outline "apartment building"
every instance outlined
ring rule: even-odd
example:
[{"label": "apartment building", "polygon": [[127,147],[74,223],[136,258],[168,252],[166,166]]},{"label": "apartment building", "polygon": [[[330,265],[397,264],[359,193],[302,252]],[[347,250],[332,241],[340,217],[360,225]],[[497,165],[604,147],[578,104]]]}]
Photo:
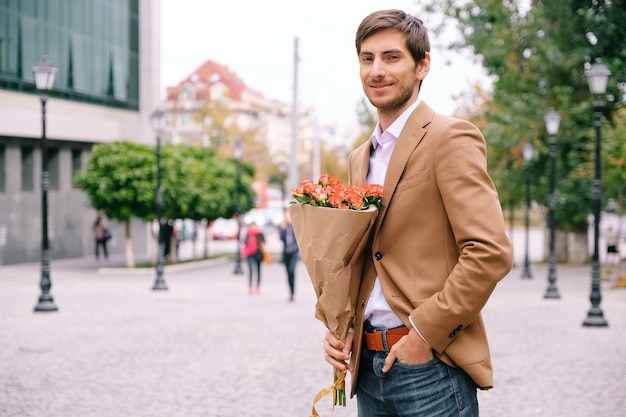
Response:
[{"label": "apartment building", "polygon": [[[249,161],[274,166],[291,161],[293,134],[292,103],[286,103],[266,96],[248,85],[226,65],[211,60],[207,60],[176,85],[166,88],[166,100],[164,106],[166,114],[166,129],[164,140],[173,144],[181,143],[194,144],[200,146],[223,146],[225,139],[220,137],[218,132],[211,131],[211,115],[202,116],[201,109],[207,103],[217,103],[228,111],[228,116],[224,122],[225,126],[236,126],[238,131],[256,130],[256,140],[268,149],[268,161]],[[298,109],[297,138],[297,162],[304,169],[311,165],[316,138],[315,120],[310,109],[303,106]],[[248,154],[248,159],[255,157]]]}]

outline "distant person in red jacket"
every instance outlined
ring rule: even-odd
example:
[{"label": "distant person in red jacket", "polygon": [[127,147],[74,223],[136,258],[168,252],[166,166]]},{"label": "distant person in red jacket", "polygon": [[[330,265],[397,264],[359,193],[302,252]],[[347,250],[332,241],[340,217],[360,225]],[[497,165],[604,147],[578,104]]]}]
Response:
[{"label": "distant person in red jacket", "polygon": [[[256,224],[257,223],[251,223],[247,231],[244,246],[242,250],[242,255],[247,259],[249,271],[249,294],[260,294],[261,270],[261,265],[263,261],[263,254],[262,247],[265,243],[265,239],[263,234]],[[253,276],[256,271],[256,285],[253,287]]]}]

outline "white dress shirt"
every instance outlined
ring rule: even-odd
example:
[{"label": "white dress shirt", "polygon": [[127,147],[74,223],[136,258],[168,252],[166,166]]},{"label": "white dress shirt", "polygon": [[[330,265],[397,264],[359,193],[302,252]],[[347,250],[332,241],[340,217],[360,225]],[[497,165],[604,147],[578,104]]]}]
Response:
[{"label": "white dress shirt", "polygon": [[[370,154],[370,160],[369,171],[367,177],[368,184],[378,184],[383,185],[389,161],[397,140],[410,115],[419,104],[420,100],[417,100],[408,108],[382,133],[380,123],[377,124],[371,137],[372,146],[372,150]],[[370,322],[374,327],[391,328],[402,326],[404,324],[391,309],[383,293],[379,278],[377,277],[364,313],[364,318]],[[386,192],[383,187],[383,194]]]}]

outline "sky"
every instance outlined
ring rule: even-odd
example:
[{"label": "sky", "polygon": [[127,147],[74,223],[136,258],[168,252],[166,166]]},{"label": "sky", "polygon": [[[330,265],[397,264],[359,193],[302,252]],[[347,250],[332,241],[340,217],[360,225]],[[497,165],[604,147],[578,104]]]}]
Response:
[{"label": "sky", "polygon": [[[293,101],[295,39],[298,38],[298,101],[300,107],[312,107],[320,123],[340,129],[356,124],[356,106],[364,97],[358,73],[358,63],[354,42],[355,32],[361,20],[370,13],[380,9],[397,8],[413,14],[419,12],[415,0],[320,0],[312,1],[278,0],[267,1],[249,0],[218,1],[214,0],[161,0],[161,91],[164,97],[166,87],[175,85],[191,74],[208,59],[227,66],[249,87],[261,93],[268,99],[276,99],[288,103]],[[469,91],[473,82],[486,79],[481,69],[468,58],[444,49],[431,33],[431,70],[422,87],[420,98],[440,113],[452,115],[459,104],[452,96]]]}]

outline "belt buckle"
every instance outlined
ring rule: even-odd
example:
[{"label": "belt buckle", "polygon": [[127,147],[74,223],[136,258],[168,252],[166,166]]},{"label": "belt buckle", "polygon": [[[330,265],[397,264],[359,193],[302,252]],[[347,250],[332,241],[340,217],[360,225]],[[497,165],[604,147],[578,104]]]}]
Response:
[{"label": "belt buckle", "polygon": [[389,352],[393,345],[399,341],[402,337],[408,333],[408,329],[404,327],[399,328],[369,331],[365,331],[366,347],[371,350],[382,352]]},{"label": "belt buckle", "polygon": [[389,351],[385,349],[387,344],[386,338],[384,334],[385,330],[376,330],[372,331],[365,331],[365,339],[367,349],[373,351],[382,352]]}]

